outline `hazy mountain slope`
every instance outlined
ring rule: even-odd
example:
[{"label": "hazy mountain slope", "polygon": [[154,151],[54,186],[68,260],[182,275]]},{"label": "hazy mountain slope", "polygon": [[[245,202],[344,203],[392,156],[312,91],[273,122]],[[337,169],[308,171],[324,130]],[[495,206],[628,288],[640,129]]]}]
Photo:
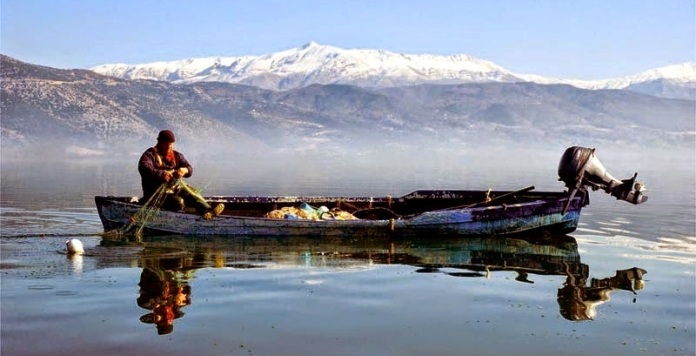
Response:
[{"label": "hazy mountain slope", "polygon": [[665,99],[618,90],[585,90],[566,85],[542,85],[530,83],[480,83],[453,85],[423,85],[383,88],[364,88],[348,85],[315,85],[284,91],[270,91],[255,87],[216,82],[200,82],[187,85],[145,80],[124,80],[98,75],[88,71],[67,71],[31,65],[2,56],[0,66],[2,85],[0,108],[3,150],[28,144],[59,142],[55,148],[75,145],[101,151],[134,152],[151,143],[160,128],[173,128],[182,140],[207,152],[215,151],[233,156],[241,153],[286,150],[354,151],[399,145],[453,148],[503,144],[507,142],[541,145],[552,143],[565,145],[616,142],[631,146],[664,146],[694,144],[694,101]]},{"label": "hazy mountain slope", "polygon": [[127,148],[133,142],[151,142],[160,128],[165,127],[175,128],[182,134],[192,139],[205,140],[209,138],[228,138],[242,141],[250,145],[259,145],[257,141],[232,127],[221,123],[196,109],[204,105],[209,98],[192,87],[173,85],[165,82],[120,80],[96,74],[90,71],[67,71],[30,65],[2,55],[0,69],[2,79],[2,137],[16,143],[37,143],[45,140],[94,146],[115,145]]}]

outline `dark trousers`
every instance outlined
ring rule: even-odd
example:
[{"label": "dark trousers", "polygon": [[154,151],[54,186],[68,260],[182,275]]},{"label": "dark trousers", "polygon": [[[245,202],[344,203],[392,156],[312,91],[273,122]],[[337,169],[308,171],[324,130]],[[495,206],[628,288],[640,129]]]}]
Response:
[{"label": "dark trousers", "polygon": [[165,199],[162,206],[163,209],[175,211],[181,211],[188,207],[195,208],[197,213],[202,214],[206,212],[209,206],[203,204],[197,199],[188,193],[184,190],[180,190],[174,194],[167,193],[165,196]]}]

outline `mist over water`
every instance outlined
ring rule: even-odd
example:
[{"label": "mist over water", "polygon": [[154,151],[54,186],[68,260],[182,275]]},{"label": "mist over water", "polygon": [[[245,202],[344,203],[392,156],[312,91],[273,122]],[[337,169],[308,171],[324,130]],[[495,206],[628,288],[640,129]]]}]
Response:
[{"label": "mist over water", "polygon": [[[295,146],[270,148],[263,150],[215,142],[201,145],[183,141],[176,144],[175,149],[183,153],[194,167],[194,173],[188,183],[203,188],[206,195],[359,195],[388,194],[399,196],[417,189],[465,189],[482,190],[490,188],[498,190],[516,189],[533,184],[537,190],[560,190],[564,188],[557,175],[558,162],[565,149],[573,144],[547,144],[504,142],[484,146],[436,144],[432,142],[411,142],[407,144],[363,144],[351,149],[305,149]],[[49,159],[47,150],[14,152],[3,147],[1,166],[3,194],[12,195],[14,191],[32,194],[18,187],[29,185],[37,191],[51,191],[78,195],[138,195],[140,191],[140,178],[137,171],[137,162],[141,153],[153,143],[100,155],[74,156],[56,153],[66,147],[51,148]],[[696,184],[696,149],[676,148],[672,150],[635,148],[619,145],[579,146],[596,147],[596,155],[615,178],[624,180],[638,171],[638,180],[644,182],[650,190],[658,189],[661,194],[683,196]],[[683,184],[673,185],[671,181],[676,176],[686,180]]]},{"label": "mist over water", "polygon": [[[202,189],[203,195],[272,196],[402,196],[419,189],[515,190],[534,185],[537,191],[561,191],[565,189],[557,174],[558,162],[567,146],[561,145],[542,148],[511,143],[488,147],[461,147],[457,149],[447,146],[392,145],[365,147],[351,151],[296,150],[289,148],[267,151],[244,150],[238,147],[234,153],[221,149],[216,151],[203,150],[184,141],[176,146],[194,166],[194,174],[187,182]],[[618,179],[628,179],[637,171],[639,181],[647,186],[648,203],[636,206],[619,201],[601,191],[591,193],[590,206],[582,213],[586,216],[600,210],[617,216],[634,214],[636,226],[640,225],[642,239],[653,240],[674,238],[682,240],[696,237],[696,151],[684,149],[666,150],[643,150],[616,145],[596,147],[596,155],[611,175]],[[44,160],[33,157],[3,157],[0,168],[2,173],[0,200],[2,207],[37,209],[79,208],[94,211],[94,195],[141,196],[141,190],[137,164],[140,153],[129,153],[119,157],[75,157],[65,160]],[[597,220],[582,218],[583,222]],[[593,231],[600,227],[587,227]]]},{"label": "mist over water", "polygon": [[[590,193],[590,205],[583,210],[579,228],[571,234],[570,266],[588,268],[587,280],[578,284],[591,295],[590,277],[604,280],[634,266],[647,271],[641,290],[607,290],[612,296],[596,305],[595,320],[572,322],[564,319],[557,296],[570,280],[560,271],[523,274],[510,270],[487,274],[449,267],[423,274],[407,262],[377,262],[376,257],[394,246],[403,253],[429,252],[426,258],[450,260],[482,252],[502,257],[502,264],[530,262],[536,272],[554,259],[528,252],[534,245],[514,239],[502,241],[508,250],[480,250],[470,241],[408,241],[392,244],[355,239],[339,244],[322,240],[275,240],[267,247],[261,241],[177,237],[175,242],[106,245],[94,204],[94,195],[140,196],[141,192],[137,161],[147,144],[113,155],[68,156],[65,160],[27,154],[11,157],[4,150],[0,168],[0,217],[3,354],[31,350],[38,353],[87,354],[113,353],[224,354],[325,354],[327,349],[336,354],[577,354],[693,354],[696,245],[696,154],[693,149],[641,150],[619,146],[595,146],[597,156],[611,175],[622,180],[638,172],[638,180],[646,184],[649,201],[636,207],[598,191]],[[175,147],[191,161],[195,173],[188,183],[203,188],[204,195],[307,195],[400,196],[417,189],[516,190],[533,184],[537,190],[558,191],[565,189],[557,174],[558,162],[568,144],[542,146],[508,142],[488,146],[402,145],[363,146],[347,150],[297,149],[293,146],[271,150],[198,146],[183,140]],[[159,336],[156,327],[143,321],[149,311],[139,305],[145,271],[155,266],[175,277],[169,282],[189,285],[191,301],[175,321],[172,333]],[[85,242],[86,256],[65,256],[65,240],[74,236]],[[353,249],[365,257],[341,257]],[[200,258],[202,264],[176,269]],[[84,340],[75,340],[74,334],[90,335]]]}]

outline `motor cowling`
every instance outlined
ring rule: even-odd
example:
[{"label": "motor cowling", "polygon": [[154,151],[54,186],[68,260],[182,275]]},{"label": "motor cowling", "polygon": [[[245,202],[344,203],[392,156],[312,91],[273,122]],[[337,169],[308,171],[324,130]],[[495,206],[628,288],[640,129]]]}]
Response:
[{"label": "motor cowling", "polygon": [[574,146],[566,149],[560,161],[558,169],[559,179],[564,182],[569,191],[571,198],[579,191],[585,191],[588,187],[594,190],[601,189],[620,200],[624,200],[633,204],[640,204],[647,201],[648,197],[643,194],[644,189],[644,185],[636,181],[637,173],[634,173],[633,177],[623,180],[619,180],[610,175],[594,153],[596,149]]}]

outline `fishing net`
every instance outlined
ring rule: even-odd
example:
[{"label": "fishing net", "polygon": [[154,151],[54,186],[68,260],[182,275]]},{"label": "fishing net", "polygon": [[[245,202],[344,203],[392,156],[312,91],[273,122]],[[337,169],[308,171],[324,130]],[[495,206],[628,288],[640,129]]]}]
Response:
[{"label": "fishing net", "polygon": [[200,194],[200,190],[189,185],[181,179],[177,179],[171,182],[162,184],[155,192],[145,203],[131,219],[129,223],[120,230],[116,230],[115,234],[123,235],[124,234],[134,234],[136,238],[140,238],[145,227],[152,219],[160,213],[160,209],[169,195],[176,195],[180,192],[194,199],[206,210],[210,210],[211,206]]},{"label": "fishing net", "polygon": [[166,198],[168,190],[177,185],[180,180],[176,180],[173,184],[169,184],[165,183],[161,185],[149,199],[145,203],[130,221],[130,223],[122,228],[120,232],[124,234],[132,233],[137,237],[142,236],[142,231],[147,223],[153,219],[159,212]]}]

